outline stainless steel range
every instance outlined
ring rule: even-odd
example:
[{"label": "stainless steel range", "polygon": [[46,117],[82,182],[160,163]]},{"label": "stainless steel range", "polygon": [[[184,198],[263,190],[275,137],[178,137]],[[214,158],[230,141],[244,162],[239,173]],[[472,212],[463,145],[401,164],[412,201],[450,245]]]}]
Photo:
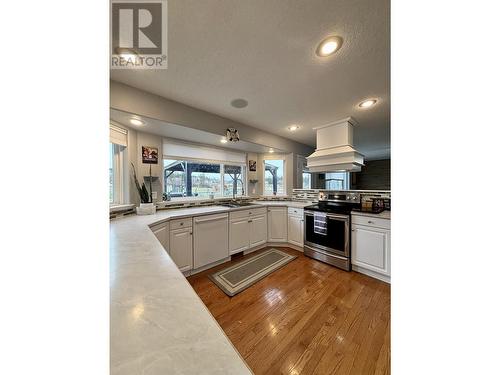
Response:
[{"label": "stainless steel range", "polygon": [[319,200],[318,204],[304,207],[304,254],[310,257],[327,263],[348,271],[351,271],[350,250],[350,214],[353,209],[359,209],[361,206],[361,199],[359,193],[343,191],[328,191],[319,193]]}]

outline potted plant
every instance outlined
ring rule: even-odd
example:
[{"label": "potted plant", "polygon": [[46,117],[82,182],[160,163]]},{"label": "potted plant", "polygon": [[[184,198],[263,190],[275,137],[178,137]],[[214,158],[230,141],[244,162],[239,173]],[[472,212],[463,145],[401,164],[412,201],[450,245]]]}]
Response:
[{"label": "potted plant", "polygon": [[133,176],[137,191],[138,191],[141,201],[140,207],[136,209],[137,214],[154,214],[156,211],[156,207],[152,201],[152,196],[151,173],[151,165],[150,168],[150,191],[148,192],[144,182],[140,185],[136,175],[135,165],[131,163],[133,171]]}]

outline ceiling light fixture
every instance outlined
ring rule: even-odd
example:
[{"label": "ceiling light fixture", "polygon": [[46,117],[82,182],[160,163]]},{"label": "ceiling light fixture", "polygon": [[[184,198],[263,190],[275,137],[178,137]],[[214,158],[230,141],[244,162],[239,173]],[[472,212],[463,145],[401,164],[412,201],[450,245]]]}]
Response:
[{"label": "ceiling light fixture", "polygon": [[131,118],[130,121],[130,123],[137,126],[141,126],[145,124],[144,121],[141,120],[136,118]]},{"label": "ceiling light fixture", "polygon": [[219,140],[221,141],[219,142],[223,143],[227,143],[228,142],[226,138],[223,138]]},{"label": "ceiling light fixture", "polygon": [[339,50],[342,45],[343,41],[341,37],[335,36],[331,36],[321,41],[316,50],[316,54],[320,57],[325,57],[329,56],[335,52]]},{"label": "ceiling light fixture", "polygon": [[357,105],[361,108],[368,108],[374,106],[377,102],[377,100],[375,99],[368,99],[363,101]]},{"label": "ceiling light fixture", "polygon": [[126,60],[133,59],[137,58],[138,56],[137,52],[135,50],[128,48],[123,48],[117,47],[119,48],[115,48],[115,53],[119,55],[122,58]]},{"label": "ceiling light fixture", "polygon": [[272,148],[270,148],[269,151],[269,153],[274,153],[274,149]]},{"label": "ceiling light fixture", "polygon": [[299,129],[301,127],[298,125],[294,124],[289,126],[288,125],[288,130],[293,132]]}]

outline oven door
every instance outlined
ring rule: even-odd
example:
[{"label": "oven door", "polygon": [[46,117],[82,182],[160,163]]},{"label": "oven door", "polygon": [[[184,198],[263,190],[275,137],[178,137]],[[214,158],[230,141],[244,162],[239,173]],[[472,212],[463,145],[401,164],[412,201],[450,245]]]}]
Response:
[{"label": "oven door", "polygon": [[345,257],[349,257],[350,252],[349,241],[349,235],[350,219],[349,215],[333,214],[326,214],[326,234],[316,233],[314,230],[314,211],[304,211],[304,228],[305,236],[304,243],[310,247],[332,254]]}]

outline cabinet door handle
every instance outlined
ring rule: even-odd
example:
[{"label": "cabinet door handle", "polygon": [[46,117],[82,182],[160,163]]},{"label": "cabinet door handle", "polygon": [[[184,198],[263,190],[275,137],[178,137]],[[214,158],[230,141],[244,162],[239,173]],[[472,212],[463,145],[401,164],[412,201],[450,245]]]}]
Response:
[{"label": "cabinet door handle", "polygon": [[180,224],[181,226],[185,224],[183,223],[182,221]]},{"label": "cabinet door handle", "polygon": [[368,222],[369,224],[373,224],[374,222],[369,220]]},{"label": "cabinet door handle", "polygon": [[248,222],[251,223],[249,222],[253,222],[253,220],[249,220]]}]

